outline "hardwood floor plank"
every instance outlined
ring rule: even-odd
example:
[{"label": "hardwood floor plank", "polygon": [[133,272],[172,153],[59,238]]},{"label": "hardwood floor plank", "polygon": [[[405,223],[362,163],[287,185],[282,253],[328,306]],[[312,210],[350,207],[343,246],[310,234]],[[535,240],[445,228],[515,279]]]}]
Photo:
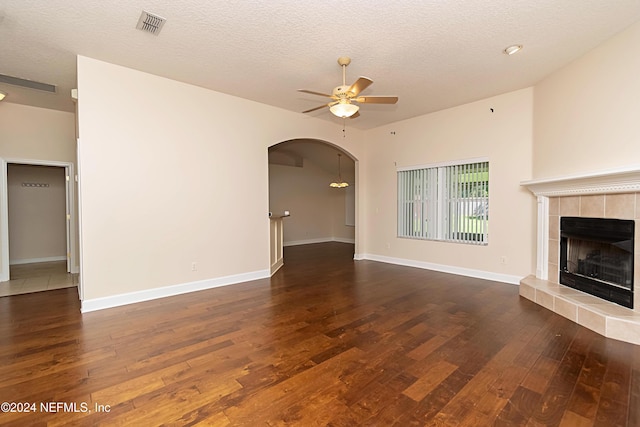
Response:
[{"label": "hardwood floor plank", "polygon": [[137,376],[117,383],[93,392],[91,395],[93,401],[98,403],[103,402],[106,404],[113,405],[132,399],[139,395],[164,387],[165,383],[161,377],[173,374],[189,368],[185,362],[180,364],[168,366],[148,374]]},{"label": "hardwood floor plank", "polygon": [[533,417],[538,421],[548,425],[559,425],[562,419],[576,384],[583,363],[586,355],[567,352],[562,360],[558,369],[554,374],[549,386],[540,399],[540,405]]},{"label": "hardwood floor plank", "polygon": [[498,416],[496,425],[526,425],[528,420],[532,417],[539,403],[541,395],[524,387],[520,386],[512,394],[508,402]]},{"label": "hardwood floor plank", "polygon": [[429,368],[423,376],[419,378],[409,387],[402,391],[403,394],[417,402],[421,401],[428,394],[445,379],[459,368],[457,366],[444,361],[440,361]]},{"label": "hardwood floor plank", "polygon": [[521,384],[524,387],[540,394],[544,392],[553,376],[553,374],[558,368],[560,361],[543,356],[540,356],[535,362],[526,375]]},{"label": "hardwood floor plank", "polygon": [[618,427],[638,425],[634,420],[630,419],[628,424],[627,421],[627,410],[625,404],[605,397],[601,397],[594,423],[594,427]]},{"label": "hardwood floor plank", "polygon": [[411,422],[411,420],[416,420],[424,425],[432,421],[436,415],[440,412],[457,393],[464,388],[469,381],[471,376],[462,372],[458,369],[448,376],[421,400],[412,411],[400,418],[402,424]]},{"label": "hardwood floor plank", "polygon": [[264,390],[262,394],[250,396],[239,404],[225,410],[225,414],[232,422],[242,425],[255,425],[287,421],[282,418],[292,419],[292,412],[302,411],[305,407],[300,405],[312,404],[316,399],[326,399],[329,394],[334,398],[343,393],[345,388],[344,384],[334,382],[334,376],[339,375],[351,364],[356,363],[363,353],[355,347],[351,348],[334,356],[323,363],[313,367],[286,381],[281,382]]},{"label": "hardwood floor plank", "polygon": [[561,427],[592,427],[594,423],[592,419],[586,418],[574,413],[570,411],[566,411],[559,425]]},{"label": "hardwood floor plank", "polygon": [[568,410],[571,412],[591,420],[595,418],[599,403],[600,395],[600,389],[589,386],[581,382],[578,382],[575,387],[571,397],[568,403]]},{"label": "hardwood floor plank", "polygon": [[209,425],[232,426],[483,426],[640,426],[640,347],[607,339],[520,297],[516,286],[383,263],[353,260],[353,244],[330,243],[285,248],[285,266],[271,278],[99,311],[81,315],[76,288],[0,298],[0,401],[58,402],[108,406],[109,411],[0,414],[0,425]]},{"label": "hardwood floor plank", "polygon": [[[630,384],[630,397],[628,407],[628,425],[633,426],[640,425],[640,369],[633,369],[631,373]],[[638,359],[640,359],[640,352],[635,349],[634,348],[635,356],[632,360],[639,364]]]}]

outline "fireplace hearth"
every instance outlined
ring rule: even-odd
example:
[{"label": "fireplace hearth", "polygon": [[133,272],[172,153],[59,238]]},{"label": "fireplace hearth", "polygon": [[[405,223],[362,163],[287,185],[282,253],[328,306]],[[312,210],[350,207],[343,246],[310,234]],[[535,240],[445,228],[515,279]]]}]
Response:
[{"label": "fireplace hearth", "polygon": [[634,235],[635,221],[629,220],[576,217],[560,217],[560,250],[559,283],[629,308],[633,308],[634,279]]}]

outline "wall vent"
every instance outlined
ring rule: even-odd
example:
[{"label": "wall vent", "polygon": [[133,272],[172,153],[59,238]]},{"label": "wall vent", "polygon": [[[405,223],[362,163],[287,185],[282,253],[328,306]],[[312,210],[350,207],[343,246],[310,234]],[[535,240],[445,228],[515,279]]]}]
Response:
[{"label": "wall vent", "polygon": [[17,86],[43,91],[51,93],[56,93],[57,90],[55,85],[39,82],[34,81],[6,75],[0,74],[0,83],[4,83],[12,85]]},{"label": "wall vent", "polygon": [[154,14],[148,12],[143,10],[136,26],[137,29],[148,32],[155,35],[158,35],[166,21],[166,19]]}]

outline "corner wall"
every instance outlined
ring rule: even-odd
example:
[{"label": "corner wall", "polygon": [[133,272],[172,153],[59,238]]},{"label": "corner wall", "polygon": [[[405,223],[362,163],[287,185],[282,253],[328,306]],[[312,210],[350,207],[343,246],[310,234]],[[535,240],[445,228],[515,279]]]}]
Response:
[{"label": "corner wall", "polygon": [[[535,198],[518,184],[531,176],[533,88],[528,88],[374,129],[366,133],[368,172],[365,176],[372,191],[368,192],[365,207],[366,227],[368,238],[366,248],[367,258],[409,265],[422,266],[457,273],[515,283],[535,269]],[[397,168],[463,160],[477,157],[489,157],[490,166],[489,245],[481,246],[423,240],[397,238]],[[506,256],[506,264],[500,261]]]}]

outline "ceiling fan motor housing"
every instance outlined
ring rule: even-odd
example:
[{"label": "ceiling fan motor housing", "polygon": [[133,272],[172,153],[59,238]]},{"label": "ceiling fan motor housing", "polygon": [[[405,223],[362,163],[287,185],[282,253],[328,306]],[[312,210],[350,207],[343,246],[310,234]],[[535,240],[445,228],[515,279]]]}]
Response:
[{"label": "ceiling fan motor housing", "polygon": [[[337,97],[340,98],[350,98],[348,90],[350,87],[350,85],[340,85],[342,86],[338,86],[333,89],[332,95]],[[350,95],[353,96],[353,95],[354,94]]]}]

